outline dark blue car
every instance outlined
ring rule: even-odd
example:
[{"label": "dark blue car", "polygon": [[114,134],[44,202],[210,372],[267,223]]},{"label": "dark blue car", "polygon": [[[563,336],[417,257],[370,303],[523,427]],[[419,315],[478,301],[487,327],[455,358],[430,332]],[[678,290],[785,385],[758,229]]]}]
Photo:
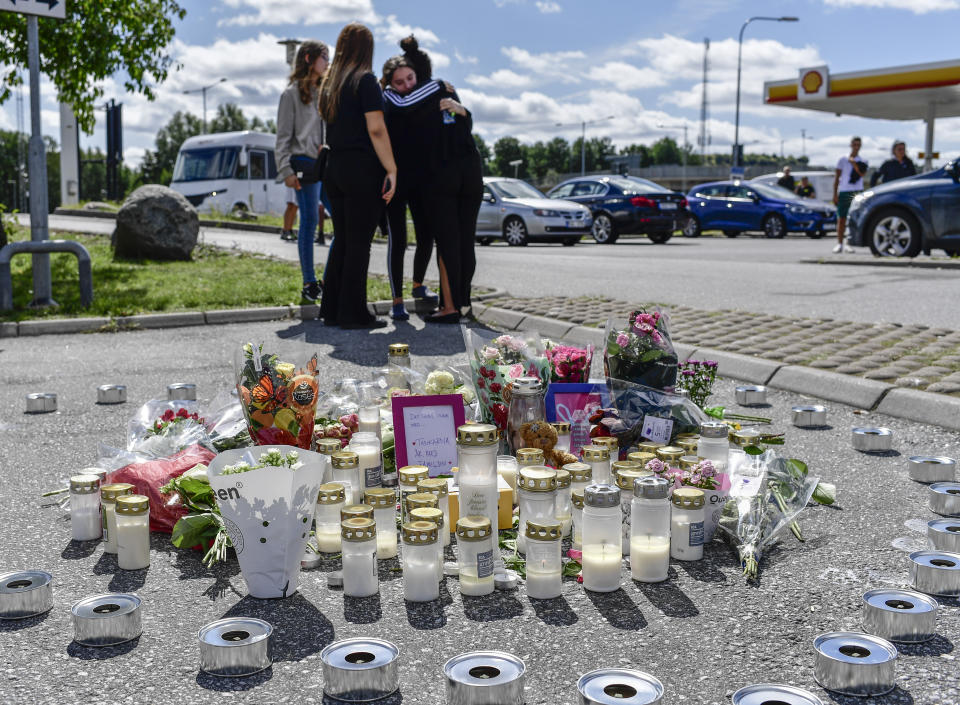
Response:
[{"label": "dark blue car", "polygon": [[731,238],[747,231],[762,231],[768,238],[782,238],[789,232],[802,232],[813,238],[822,237],[826,231],[836,229],[835,209],[831,205],[812,199],[803,199],[782,188],[753,182],[728,181],[702,184],[691,190],[687,197],[690,216],[684,226],[684,236],[695,237],[703,230],[719,229]]},{"label": "dark blue car", "polygon": [[918,176],[898,180],[872,188],[856,197],[851,205],[848,218],[849,237],[854,245],[869,246],[874,255],[914,257],[922,251],[928,255],[934,247],[942,248],[948,255],[960,255],[960,159],[955,159],[940,169]]}]

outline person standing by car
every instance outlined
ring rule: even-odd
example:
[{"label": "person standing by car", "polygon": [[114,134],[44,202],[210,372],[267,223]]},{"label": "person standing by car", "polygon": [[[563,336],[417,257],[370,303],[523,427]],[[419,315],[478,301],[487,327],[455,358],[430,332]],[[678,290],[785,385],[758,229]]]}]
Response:
[{"label": "person standing by car", "polygon": [[867,162],[858,155],[863,141],[856,135],[850,142],[851,150],[849,156],[840,158],[836,166],[833,193],[833,202],[837,207],[837,245],[832,249],[834,253],[853,252],[853,248],[844,240],[847,216],[854,197],[863,191],[863,177],[866,173],[868,168]]},{"label": "person standing by car", "polygon": [[278,180],[282,180],[287,186],[296,190],[300,219],[297,241],[303,283],[302,299],[312,303],[321,297],[322,287],[317,281],[314,266],[314,235],[317,225],[321,185],[317,172],[317,159],[324,141],[325,126],[317,110],[318,86],[329,65],[329,49],[323,42],[308,40],[299,46],[287,89],[282,94],[279,103],[277,121],[276,156],[278,164]]},{"label": "person standing by car", "polygon": [[796,194],[802,198],[816,199],[816,192],[813,186],[809,181],[808,176],[802,176],[800,185],[796,189]]},{"label": "person standing by car", "polygon": [[791,173],[791,170],[789,166],[784,166],[782,170],[782,176],[777,180],[777,185],[794,193],[796,187],[795,180]]},{"label": "person standing by car", "polygon": [[320,86],[319,109],[328,126],[329,155],[325,171],[326,186],[331,200],[334,233],[324,274],[324,293],[319,314],[326,324],[349,329],[385,327],[387,323],[370,314],[367,307],[366,285],[372,239],[385,207],[391,200],[397,187],[397,169],[384,118],[383,94],[376,77],[371,73],[374,43],[370,29],[359,23],[350,23],[343,28],[338,37],[334,59]]},{"label": "person standing by car", "polygon": [[917,171],[915,165],[906,155],[906,149],[905,142],[901,140],[895,140],[891,150],[892,158],[885,161],[877,171],[872,175],[870,185],[874,186],[878,183],[888,183],[895,180],[916,175]]}]

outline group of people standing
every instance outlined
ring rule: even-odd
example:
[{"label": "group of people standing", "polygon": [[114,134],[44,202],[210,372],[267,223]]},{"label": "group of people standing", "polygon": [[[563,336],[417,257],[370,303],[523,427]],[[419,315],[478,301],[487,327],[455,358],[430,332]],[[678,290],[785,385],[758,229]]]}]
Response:
[{"label": "group of people standing", "polygon": [[[372,72],[374,42],[372,32],[363,24],[351,23],[340,32],[332,62],[326,44],[307,40],[299,48],[289,85],[280,98],[276,152],[279,178],[296,191],[301,220],[297,237],[303,281],[302,297],[308,301],[320,300],[320,316],[326,324],[349,328],[378,328],[388,325],[367,311],[366,284],[372,239],[378,226],[388,237],[387,265],[394,299],[391,316],[396,320],[409,319],[402,297],[404,253],[407,245],[406,211],[409,205],[416,234],[412,295],[439,307],[426,321],[455,324],[471,313],[471,285],[476,266],[474,247],[476,220],[482,197],[481,160],[472,137],[472,117],[449,84],[433,79],[430,59],[410,36],[400,43],[404,53],[388,59],[379,80]],[[334,230],[321,286],[314,273],[313,248],[322,191],[327,197]],[[435,242],[441,287],[438,296],[423,283]]]}]

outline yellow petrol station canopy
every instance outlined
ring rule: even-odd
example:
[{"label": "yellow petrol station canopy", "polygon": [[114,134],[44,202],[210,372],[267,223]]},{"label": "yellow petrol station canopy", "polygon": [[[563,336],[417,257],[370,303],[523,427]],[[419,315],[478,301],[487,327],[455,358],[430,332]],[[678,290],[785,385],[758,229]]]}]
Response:
[{"label": "yellow petrol station canopy", "polygon": [[960,60],[836,74],[831,75],[826,65],[801,69],[796,79],[766,82],[764,86],[764,104],[807,109],[872,118],[895,120],[931,119],[960,116]]}]

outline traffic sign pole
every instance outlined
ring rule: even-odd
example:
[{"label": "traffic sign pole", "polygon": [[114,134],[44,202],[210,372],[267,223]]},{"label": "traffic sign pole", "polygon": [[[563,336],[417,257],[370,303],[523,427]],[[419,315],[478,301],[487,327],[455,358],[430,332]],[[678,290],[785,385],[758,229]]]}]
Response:
[{"label": "traffic sign pole", "polygon": [[[48,222],[48,190],[45,148],[42,136],[40,101],[40,63],[38,17],[30,13],[27,18],[28,53],[31,119],[31,137],[29,143],[29,169],[31,241],[43,241],[49,239]],[[33,296],[32,307],[48,307],[57,305],[52,296],[52,286],[49,254],[35,252],[32,256]]]}]

